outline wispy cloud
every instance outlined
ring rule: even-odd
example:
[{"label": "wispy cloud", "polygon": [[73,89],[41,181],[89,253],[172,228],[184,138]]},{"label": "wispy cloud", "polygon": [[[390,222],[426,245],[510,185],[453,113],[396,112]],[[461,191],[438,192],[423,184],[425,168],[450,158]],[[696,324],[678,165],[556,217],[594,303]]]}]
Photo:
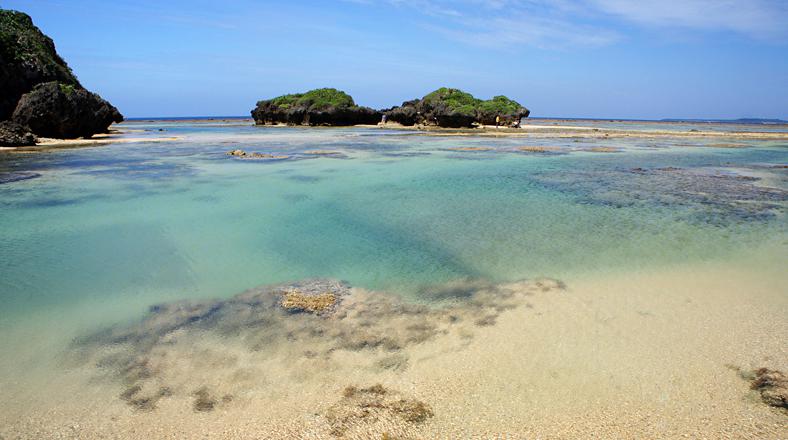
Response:
[{"label": "wispy cloud", "polygon": [[441,35],[467,44],[503,48],[521,45],[548,49],[597,47],[611,44],[623,38],[625,30],[633,25],[657,31],[668,29],[709,32],[730,32],[749,38],[783,41],[788,39],[788,3],[784,0],[663,0],[659,1],[605,0],[381,0],[347,0],[366,5],[385,5],[398,8],[407,8],[423,21],[425,27]]},{"label": "wispy cloud", "polygon": [[396,7],[407,8],[429,18],[423,26],[449,38],[472,45],[505,49],[525,45],[542,48],[591,47],[606,45],[616,41],[619,37],[616,31],[591,24],[569,15],[575,8],[564,0],[551,1],[541,0],[458,0],[451,1],[440,0],[387,0],[383,2]]},{"label": "wispy cloud", "polygon": [[784,39],[788,36],[788,3],[783,0],[672,0],[650,1],[608,0],[591,0],[589,4],[600,11],[635,23],[664,28],[681,28],[716,31],[731,31],[748,37]]}]

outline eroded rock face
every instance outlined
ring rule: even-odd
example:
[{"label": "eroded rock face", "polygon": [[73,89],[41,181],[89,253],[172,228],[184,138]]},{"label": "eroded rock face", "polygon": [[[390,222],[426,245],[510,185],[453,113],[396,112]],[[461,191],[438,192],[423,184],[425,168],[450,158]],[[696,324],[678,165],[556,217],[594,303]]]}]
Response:
[{"label": "eroded rock face", "polygon": [[94,134],[107,132],[109,125],[123,121],[123,117],[116,108],[96,94],[80,88],[56,82],[47,82],[34,87],[32,91],[22,96],[13,113],[13,120],[18,123],[29,126],[36,134],[43,137],[64,138],[89,137]]},{"label": "eroded rock face", "polygon": [[6,147],[29,146],[35,145],[37,139],[35,135],[31,132],[30,128],[10,121],[2,121],[0,124],[0,147]]}]

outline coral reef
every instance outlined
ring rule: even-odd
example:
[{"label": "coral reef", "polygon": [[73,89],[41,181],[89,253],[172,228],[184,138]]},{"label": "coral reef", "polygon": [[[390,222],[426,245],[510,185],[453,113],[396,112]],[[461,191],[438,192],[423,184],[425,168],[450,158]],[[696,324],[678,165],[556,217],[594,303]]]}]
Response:
[{"label": "coral reef", "polygon": [[301,311],[313,313],[319,313],[329,311],[337,304],[338,298],[334,293],[328,292],[317,294],[306,294],[298,290],[287,291],[282,293],[282,299],[280,304],[285,310],[297,312]]},{"label": "coral reef", "polygon": [[[626,206],[660,205],[689,208],[685,211],[688,220],[695,222],[725,224],[732,222],[765,220],[773,218],[783,209],[788,197],[788,192],[781,188],[761,185],[761,178],[741,174],[739,169],[729,170],[723,167],[713,168],[683,168],[673,167],[651,168],[636,167],[631,169],[572,171],[557,173],[547,171],[535,173],[529,177],[549,189],[568,193],[578,198],[580,202],[615,207]],[[775,169],[774,174],[785,172]]]},{"label": "coral reef", "polygon": [[[364,369],[372,374],[403,372],[409,367],[408,347],[449,336],[459,350],[479,327],[494,325],[500,314],[528,304],[528,298],[535,294],[563,290],[563,284],[555,280],[540,279],[498,284],[469,279],[423,289],[420,296],[431,304],[412,303],[394,294],[352,288],[346,283],[325,278],[253,288],[229,299],[197,302],[185,301],[153,306],[145,318],[136,324],[111,327],[76,340],[71,348],[76,362],[97,366],[97,372],[119,381],[127,387],[121,398],[137,409],[152,410],[161,398],[171,395],[194,397],[194,411],[208,411],[218,404],[220,395],[235,395],[257,381],[244,365],[259,365],[266,362],[284,362],[290,374],[299,380],[344,368],[352,370]],[[421,411],[418,405],[390,403],[390,410],[398,414],[413,414]],[[342,351],[358,355],[336,357]],[[206,385],[213,391],[196,392]],[[417,420],[411,415],[405,415],[406,420]],[[349,365],[347,359],[357,359]]]}]

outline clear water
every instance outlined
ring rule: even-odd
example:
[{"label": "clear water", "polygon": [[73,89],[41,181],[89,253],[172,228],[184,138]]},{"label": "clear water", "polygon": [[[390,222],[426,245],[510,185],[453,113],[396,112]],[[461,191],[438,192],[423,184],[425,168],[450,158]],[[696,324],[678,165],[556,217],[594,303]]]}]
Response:
[{"label": "clear water", "polygon": [[[785,200],[778,195],[744,213],[734,203],[718,205],[671,192],[651,199],[648,191],[608,193],[632,176],[632,168],[678,167],[728,173],[745,168],[773,186],[785,189],[785,171],[771,166],[788,162],[787,143],[749,141],[750,149],[697,148],[684,139],[618,139],[604,142],[622,152],[606,154],[581,151],[585,147],[603,145],[597,140],[440,137],[376,129],[259,128],[240,123],[172,121],[126,123],[133,137],[182,136],[182,140],[159,143],[144,142],[55,150],[30,154],[10,153],[0,155],[0,172],[34,172],[41,177],[0,185],[0,327],[8,336],[20,331],[36,334],[44,328],[62,338],[112,322],[138,318],[148,305],[181,298],[227,297],[257,285],[314,277],[338,278],[359,286],[401,293],[418,299],[418,292],[426,286],[466,277],[503,281],[544,275],[561,279],[596,271],[627,271],[656,265],[725,258],[743,249],[786,238]],[[240,160],[224,154],[233,148],[290,155],[291,159],[275,161]],[[567,154],[525,154],[511,149],[523,145],[565,146]],[[314,149],[342,151],[342,157],[312,156],[303,153]],[[457,147],[483,147],[492,151],[459,151]]]}]

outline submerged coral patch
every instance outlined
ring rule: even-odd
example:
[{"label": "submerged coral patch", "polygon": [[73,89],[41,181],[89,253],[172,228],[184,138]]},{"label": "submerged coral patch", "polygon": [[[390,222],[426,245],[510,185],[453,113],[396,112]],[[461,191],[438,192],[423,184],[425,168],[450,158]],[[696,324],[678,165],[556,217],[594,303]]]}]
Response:
[{"label": "submerged coral patch", "polygon": [[399,392],[387,388],[379,384],[364,388],[350,385],[343,390],[341,400],[327,410],[325,416],[331,428],[331,434],[338,437],[344,436],[350,432],[359,431],[367,434],[379,431],[381,436],[387,436],[390,430],[401,428],[403,424],[418,424],[423,423],[434,416],[432,408],[426,403],[406,396]]},{"label": "submerged coral patch", "polygon": [[761,368],[754,372],[754,377],[751,383],[751,389],[755,390],[759,392],[764,403],[774,407],[788,409],[788,377],[780,371]]},{"label": "submerged coral patch", "polygon": [[632,169],[596,170],[555,172],[540,172],[532,175],[534,180],[548,189],[564,192],[576,196],[583,203],[617,207],[632,206],[665,206],[689,208],[687,219],[696,222],[722,224],[738,221],[761,221],[774,218],[776,214],[784,210],[788,197],[788,191],[781,188],[759,185],[760,178],[741,174],[733,170],[721,168],[681,168],[673,167],[651,168],[637,167]]},{"label": "submerged coral patch", "polygon": [[331,292],[325,292],[317,294],[307,294],[296,289],[282,293],[281,307],[288,311],[317,313],[324,312],[331,309],[337,303],[338,299],[337,295]]},{"label": "submerged coral patch", "polygon": [[[146,317],[136,324],[112,327],[82,338],[74,343],[76,357],[97,367],[97,371],[115,378],[127,386],[121,398],[135,408],[153,410],[158,400],[171,394],[192,400],[193,409],[198,412],[210,411],[222,402],[217,396],[234,395],[260,383],[256,368],[284,366],[287,375],[298,381],[321,377],[328,372],[365,370],[372,374],[398,374],[410,366],[409,347],[444,337],[461,349],[480,326],[494,325],[501,314],[522,306],[526,311],[530,296],[563,289],[563,284],[555,280],[541,279],[498,284],[476,280],[464,280],[424,290],[432,304],[421,304],[407,301],[397,295],[351,287],[346,283],[325,278],[259,287],[224,300],[194,302],[184,301],[153,306]],[[423,411],[416,404],[387,402],[387,410],[412,421],[418,419],[414,414]]]}]

